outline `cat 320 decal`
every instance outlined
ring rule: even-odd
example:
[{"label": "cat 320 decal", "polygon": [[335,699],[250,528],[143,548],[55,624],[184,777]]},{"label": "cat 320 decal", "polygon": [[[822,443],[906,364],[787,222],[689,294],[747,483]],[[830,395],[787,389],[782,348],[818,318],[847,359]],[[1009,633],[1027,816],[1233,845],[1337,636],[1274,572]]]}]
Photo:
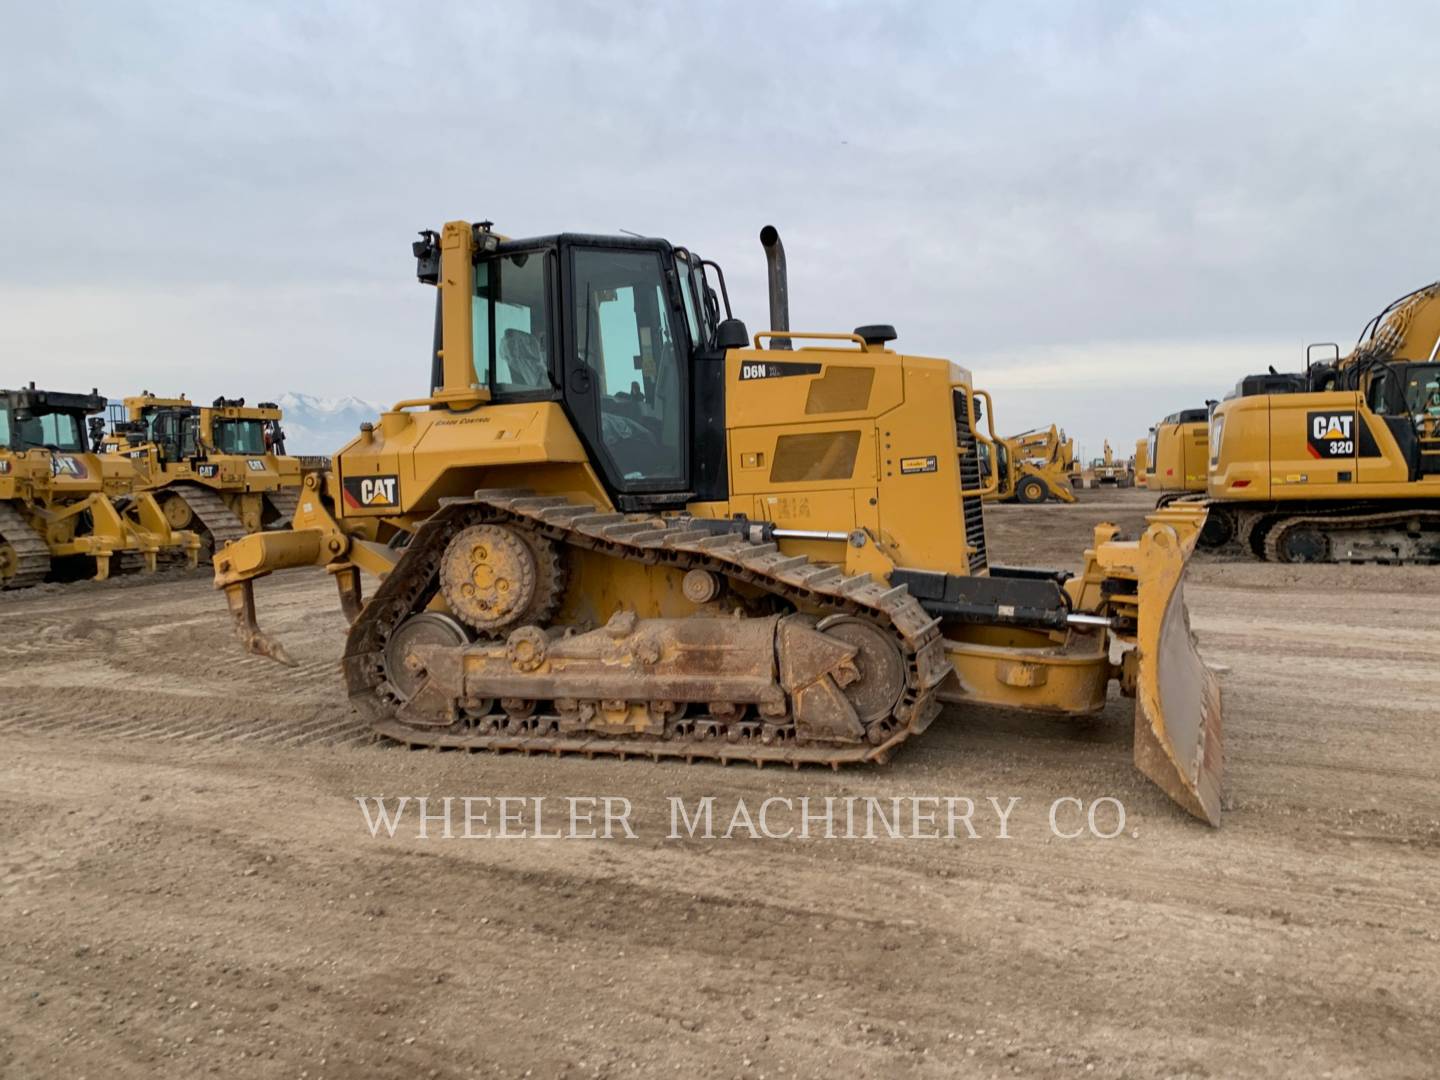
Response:
[{"label": "cat 320 decal", "polygon": [[1380,451],[1369,429],[1354,411],[1312,411],[1307,413],[1307,449],[1311,456],[1321,460],[1379,456]]}]

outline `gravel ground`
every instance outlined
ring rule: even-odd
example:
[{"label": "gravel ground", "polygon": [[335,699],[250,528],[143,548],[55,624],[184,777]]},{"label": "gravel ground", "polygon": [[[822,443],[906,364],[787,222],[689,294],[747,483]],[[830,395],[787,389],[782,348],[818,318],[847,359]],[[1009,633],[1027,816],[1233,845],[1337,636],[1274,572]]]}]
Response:
[{"label": "gravel ground", "polygon": [[[1186,591],[1204,657],[1223,670],[1230,804],[1222,829],[1210,831],[1176,810],[1129,766],[1130,702],[1116,698],[1100,719],[1080,723],[954,708],[885,768],[836,772],[413,752],[374,742],[345,704],[337,670],[344,625],[325,574],[294,571],[261,583],[261,615],[301,663],[293,670],[237,654],[222,603],[204,576],[46,588],[0,598],[0,926],[0,1076],[517,1077],[1432,1076],[1440,1053],[1440,811],[1435,662],[1440,655],[1439,569],[1289,567],[1194,560]],[[714,796],[717,834],[740,800],[753,812],[765,798],[973,798],[976,838],[939,839],[670,839],[670,799]],[[355,796],[544,797],[547,815],[568,796],[626,797],[635,839],[464,839],[418,838],[412,817],[372,838]],[[990,514],[992,559],[1032,565],[1075,565],[1097,520],[1139,525],[1149,497],[1133,491],[1084,493],[1076,506],[998,507]],[[1114,839],[1054,836],[1047,812],[1060,797],[1123,802],[1126,826]],[[1015,803],[1003,839],[988,797]]]}]

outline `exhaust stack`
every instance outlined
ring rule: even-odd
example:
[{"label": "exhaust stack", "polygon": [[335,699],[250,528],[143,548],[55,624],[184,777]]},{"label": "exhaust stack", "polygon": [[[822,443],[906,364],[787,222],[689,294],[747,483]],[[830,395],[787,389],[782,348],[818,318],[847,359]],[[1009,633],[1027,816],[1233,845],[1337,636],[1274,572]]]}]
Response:
[{"label": "exhaust stack", "polygon": [[[760,232],[760,240],[764,248],[767,262],[770,317],[770,329],[777,331],[790,331],[788,303],[788,279],[784,249],[777,229],[771,225],[765,225]],[[789,338],[771,338],[770,345],[771,350],[790,350],[792,346]]]}]

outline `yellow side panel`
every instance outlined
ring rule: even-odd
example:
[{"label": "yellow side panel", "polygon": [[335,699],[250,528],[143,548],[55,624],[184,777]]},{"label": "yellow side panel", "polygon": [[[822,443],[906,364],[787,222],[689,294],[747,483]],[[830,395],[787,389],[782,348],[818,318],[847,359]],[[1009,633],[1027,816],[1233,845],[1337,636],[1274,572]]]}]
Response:
[{"label": "yellow side panel", "polygon": [[[790,527],[834,531],[865,527],[877,538],[884,555],[897,564],[962,574],[968,571],[954,420],[950,404],[956,369],[946,361],[841,347],[784,351],[736,350],[727,358],[727,407],[732,506]],[[845,549],[834,542],[792,548],[816,558],[842,559]]]},{"label": "yellow side panel", "polygon": [[[1348,427],[1355,421],[1360,396],[1351,390],[1323,393],[1270,395],[1270,477],[1273,497],[1332,497],[1355,492],[1354,478],[1358,465],[1359,432]],[[1345,430],[1335,429],[1337,437],[1326,441],[1349,446],[1349,452],[1342,456],[1321,458],[1312,450],[1309,436],[1311,415],[1349,419]],[[1342,484],[1336,481],[1339,472],[1349,472],[1352,482]]]},{"label": "yellow side panel", "polygon": [[[882,543],[896,564],[958,574],[969,574],[962,503],[958,495],[961,485],[953,419],[948,403],[952,392],[946,368],[923,361],[913,364],[905,362],[905,401],[880,417],[879,525]],[[936,401],[947,402],[947,408],[936,409]]]},{"label": "yellow side panel", "polygon": [[1218,459],[1210,470],[1207,489],[1212,498],[1241,499],[1268,499],[1270,495],[1270,410],[1268,397],[1250,397],[1226,400],[1218,406],[1212,419],[1211,438],[1212,455],[1218,454]]},{"label": "yellow side panel", "polygon": [[1183,449],[1183,475],[1181,479],[1184,491],[1205,491],[1208,468],[1209,451],[1208,438],[1208,423],[1190,423],[1179,426],[1180,438]]},{"label": "yellow side panel", "polygon": [[[504,475],[542,464],[573,466],[559,471],[574,478],[574,493],[606,501],[588,467],[586,454],[558,403],[537,403],[488,405],[457,413],[447,409],[386,413],[368,445],[362,438],[351,442],[336,461],[343,489],[344,480],[393,475],[399,477],[398,505],[359,506],[345,501],[343,515],[383,515],[433,509],[441,497],[466,495],[483,486],[498,486],[499,481],[486,478],[489,473]],[[541,470],[537,470],[527,486],[541,485]]]},{"label": "yellow side panel", "polygon": [[1361,412],[1357,421],[1367,425],[1375,445],[1380,450],[1380,456],[1360,456],[1358,460],[1358,479],[1361,484],[1403,484],[1409,482],[1409,466],[1385,420],[1368,412]]}]

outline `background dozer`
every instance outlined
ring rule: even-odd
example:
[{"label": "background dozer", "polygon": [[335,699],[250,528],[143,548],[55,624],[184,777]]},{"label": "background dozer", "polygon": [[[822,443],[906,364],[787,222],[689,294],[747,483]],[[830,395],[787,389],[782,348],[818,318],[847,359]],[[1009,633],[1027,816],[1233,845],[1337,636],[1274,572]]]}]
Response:
[{"label": "background dozer", "polygon": [[0,390],[0,588],[19,588],[43,582],[52,570],[52,560],[94,560],[82,567],[103,581],[114,569],[131,564],[155,571],[159,555],[175,552],[195,565],[200,542],[193,533],[172,528],[153,497],[135,490],[135,474],[128,461],[95,453],[103,425],[102,416],[87,424],[87,417],[105,411],[106,399],[97,393],[77,394],[39,390],[33,384],[21,390]]},{"label": "background dozer", "polygon": [[[1271,372],[1242,379],[1232,394],[1213,409],[1209,434],[1208,501],[1212,510],[1204,541],[1206,547],[1236,547],[1243,553],[1276,562],[1440,563],[1440,285],[1439,281],[1395,300],[1368,323],[1353,351],[1341,358],[1335,345],[1310,347],[1304,374]],[[1310,362],[1319,348],[1334,350],[1331,359]]]},{"label": "background dozer", "polygon": [[[769,261],[772,329],[751,336],[731,312],[720,267],[664,240],[570,234],[506,240],[484,223],[452,222],[413,245],[421,281],[437,287],[436,331],[427,394],[395,406],[338,453],[331,473],[307,475],[292,531],[252,533],[215,554],[216,578],[249,650],[284,658],[256,623],[253,580],[281,567],[320,563],[332,573],[351,624],[342,665],[349,697],[379,732],[410,745],[792,764],[882,762],[935,719],[943,703],[1005,705],[1069,716],[1101,710],[1112,679],[1135,696],[1135,763],[1190,813],[1218,824],[1222,762],[1218,687],[1194,648],[1180,584],[1204,508],[1160,510],[1136,541],[1100,525],[1079,574],[992,566],[986,550],[978,445],[994,436],[977,430],[979,392],[965,369],[946,360],[896,354],[891,326],[862,326],[852,333],[791,332],[782,247],[773,228],[761,233]],[[361,570],[382,578],[372,595],[362,597]],[[1128,647],[1119,663],[1110,660],[1115,639]]]},{"label": "background dozer", "polygon": [[1180,411],[1166,416],[1152,428],[1146,449],[1146,487],[1158,493],[1156,507],[1163,507],[1186,496],[1203,496],[1207,486],[1209,414],[1208,407]]},{"label": "background dozer", "polygon": [[123,418],[114,417],[103,447],[107,453],[124,456],[135,466],[141,489],[154,492],[173,529],[193,529],[200,535],[206,552],[253,531],[288,523],[294,514],[302,470],[301,461],[285,455],[281,410],[269,402],[247,407],[244,399],[217,398],[209,407],[197,406],[183,395],[169,399],[146,393],[123,400]]},{"label": "background dozer", "polygon": [[1036,429],[1014,436],[994,439],[992,453],[990,441],[982,441],[979,446],[982,473],[995,489],[984,496],[985,501],[1039,503],[1048,499],[1070,503],[1076,502],[1069,475],[1073,460],[1073,444],[1053,425],[1047,429]]}]

